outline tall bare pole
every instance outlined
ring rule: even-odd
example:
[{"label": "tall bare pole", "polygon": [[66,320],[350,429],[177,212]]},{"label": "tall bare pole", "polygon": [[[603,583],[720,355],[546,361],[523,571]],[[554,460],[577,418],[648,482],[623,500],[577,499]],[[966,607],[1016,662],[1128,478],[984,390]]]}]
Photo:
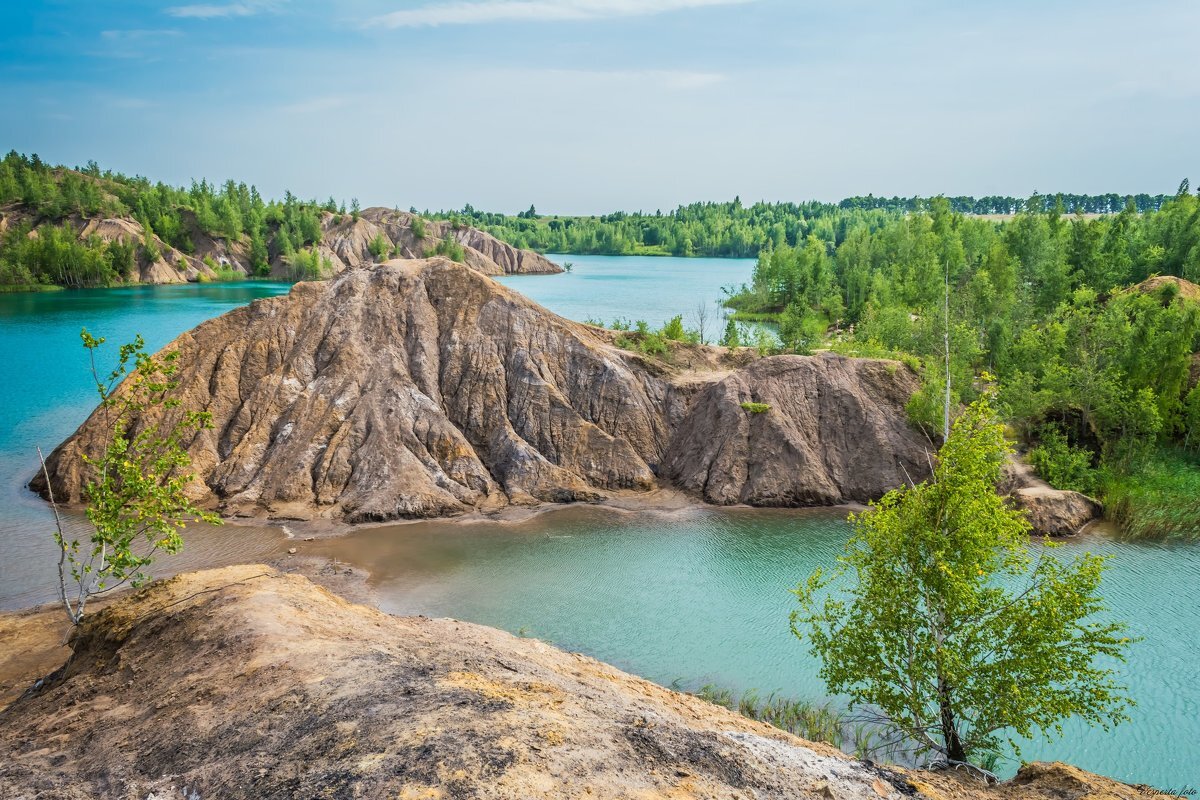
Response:
[{"label": "tall bare pole", "polygon": [[944,324],[945,386],[943,429],[943,441],[948,440],[950,429],[951,379],[950,370],[950,325],[949,302],[949,271],[947,262],[945,266],[944,301]]}]

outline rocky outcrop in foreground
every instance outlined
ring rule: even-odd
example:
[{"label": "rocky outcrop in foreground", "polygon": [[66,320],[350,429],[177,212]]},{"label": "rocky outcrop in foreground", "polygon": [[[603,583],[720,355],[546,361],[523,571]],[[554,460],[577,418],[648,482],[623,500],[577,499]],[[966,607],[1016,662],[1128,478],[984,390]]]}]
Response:
[{"label": "rocky outcrop in foreground", "polygon": [[[889,800],[915,795],[942,800],[973,798],[1071,800],[1093,797],[1134,800],[1136,789],[1061,765],[1030,764],[1013,781],[991,788],[947,774],[913,772],[868,765],[694,698],[667,690],[586,657],[484,627],[448,619],[400,618],[348,603],[301,578],[260,566],[241,566],[177,576],[112,604],[89,618],[75,636],[71,660],[40,687],[0,712],[0,796],[17,800],[144,800],[148,798],[490,798],[687,798]],[[18,624],[46,623],[28,614]]]},{"label": "rocky outcrop in foreground", "polygon": [[[904,404],[918,385],[913,374],[897,363],[839,357],[776,356],[737,370],[680,374],[668,366],[617,348],[603,331],[562,319],[473,270],[441,258],[390,262],[371,269],[351,269],[330,283],[301,283],[287,296],[262,300],[205,323],[168,346],[180,349],[182,407],[210,411],[216,429],[202,432],[189,447],[200,481],[194,489],[228,514],[369,521],[449,515],[516,504],[599,500],[617,493],[645,493],[667,480],[714,503],[789,506],[868,500],[928,471],[927,440],[908,426]],[[103,432],[95,416],[48,459],[57,498],[77,500],[86,477],[80,455],[97,449]]]}]

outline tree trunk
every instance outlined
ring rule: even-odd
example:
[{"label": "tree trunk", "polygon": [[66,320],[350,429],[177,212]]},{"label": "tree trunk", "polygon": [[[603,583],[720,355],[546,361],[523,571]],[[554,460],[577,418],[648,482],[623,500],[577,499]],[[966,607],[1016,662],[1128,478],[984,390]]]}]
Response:
[{"label": "tree trunk", "polygon": [[946,755],[949,760],[959,762],[966,762],[966,756],[957,730],[954,712],[950,704],[950,696],[951,688],[944,679],[939,678],[938,686],[941,726]]}]

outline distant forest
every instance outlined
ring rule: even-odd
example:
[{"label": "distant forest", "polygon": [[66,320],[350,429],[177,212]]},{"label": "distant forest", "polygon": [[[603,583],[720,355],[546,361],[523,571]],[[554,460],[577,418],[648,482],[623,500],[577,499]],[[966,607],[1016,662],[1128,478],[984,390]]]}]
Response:
[{"label": "distant forest", "polygon": [[[263,199],[255,187],[229,180],[220,185],[201,180],[183,188],[102,169],[94,162],[73,169],[44,163],[37,155],[27,156],[13,151],[0,160],[0,211],[11,212],[13,222],[0,233],[0,289],[56,285],[74,288],[105,286],[134,279],[136,261],[159,259],[158,246],[149,234],[189,255],[195,251],[195,240],[202,236],[245,244],[252,270],[265,277],[272,257],[283,256],[301,263],[309,248],[321,240],[321,212],[345,213],[345,203],[304,201],[288,193],[282,201]],[[147,235],[142,242],[105,242],[96,237],[81,240],[71,219],[99,217],[135,219]],[[29,236],[35,226],[39,235]]]},{"label": "distant forest", "polygon": [[[766,247],[796,246],[812,236],[836,246],[841,244],[852,229],[876,229],[896,215],[930,211],[931,198],[874,197],[850,197],[838,203],[757,203],[747,206],[740,201],[694,203],[666,212],[617,212],[600,216],[540,216],[534,206],[514,216],[477,210],[469,204],[460,211],[425,212],[430,217],[464,221],[518,247],[553,253],[612,255],[659,255],[725,257],[756,257]],[[1116,214],[1128,208],[1138,212],[1157,211],[1171,195],[1121,195],[1035,194],[1028,198],[992,196],[977,198],[965,196],[945,198],[952,212],[975,215],[1010,215],[1022,212],[1040,213],[1057,207],[1064,214]]]}]

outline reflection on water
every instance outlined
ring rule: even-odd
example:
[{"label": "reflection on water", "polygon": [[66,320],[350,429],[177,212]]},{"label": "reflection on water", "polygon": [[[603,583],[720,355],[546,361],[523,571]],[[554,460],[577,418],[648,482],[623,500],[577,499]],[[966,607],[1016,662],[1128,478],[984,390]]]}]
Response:
[{"label": "reflection on water", "polygon": [[[184,533],[185,547],[176,555],[158,555],[149,570],[152,577],[161,578],[192,570],[229,565],[273,560],[285,552],[289,541],[277,526],[249,526],[229,524],[220,526],[198,524],[189,526]],[[4,577],[0,585],[0,611],[19,609],[57,600],[58,575],[57,568],[58,551],[52,539],[51,526],[6,547]],[[63,516],[64,528],[68,534],[83,541],[91,534],[85,517],[78,513],[68,513]],[[32,510],[44,514],[44,507]],[[31,502],[41,504],[35,497]]]},{"label": "reflection on water", "polygon": [[[709,681],[738,690],[753,688],[804,698],[825,697],[816,662],[788,630],[788,615],[795,603],[788,591],[818,566],[831,567],[849,532],[840,512],[694,508],[685,512],[628,514],[588,506],[547,513],[518,524],[429,522],[364,530],[344,538],[304,545],[304,549],[369,569],[382,606],[393,613],[449,616],[520,632],[596,657],[663,684],[699,685]],[[1093,535],[1061,546],[1056,554],[1066,559],[1085,550],[1113,556],[1103,590],[1115,617],[1129,621],[1132,634],[1146,638],[1134,646],[1122,674],[1138,704],[1131,721],[1110,733],[1068,723],[1067,736],[1053,743],[1036,742],[1023,746],[1024,759],[1059,759],[1124,780],[1170,786],[1195,779],[1195,743],[1200,740],[1200,662],[1193,653],[1200,612],[1191,590],[1200,578],[1200,548],[1185,545],[1131,544]]]}]

